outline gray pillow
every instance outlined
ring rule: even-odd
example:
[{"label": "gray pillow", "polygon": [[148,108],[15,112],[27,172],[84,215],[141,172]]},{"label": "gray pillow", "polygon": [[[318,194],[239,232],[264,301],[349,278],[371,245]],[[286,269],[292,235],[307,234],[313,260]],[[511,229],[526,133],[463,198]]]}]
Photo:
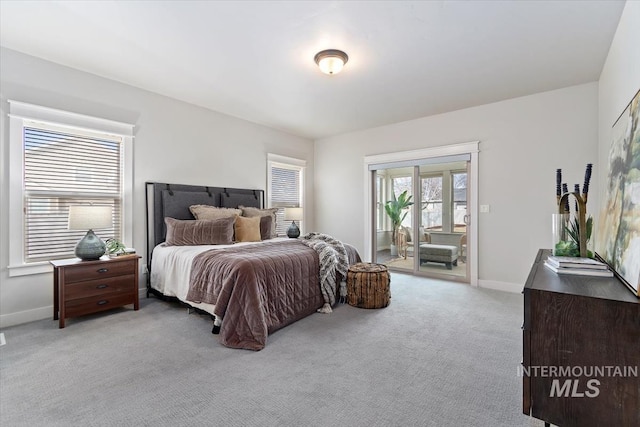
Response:
[{"label": "gray pillow", "polygon": [[165,222],[167,230],[165,243],[170,246],[214,245],[221,244],[233,244],[233,239],[235,215],[234,217],[222,218],[211,220],[179,220],[165,216]]},{"label": "gray pillow", "polygon": [[260,231],[261,239],[264,240],[270,239],[272,234],[272,227],[273,221],[271,215],[266,215],[268,216],[264,216],[260,217]]}]

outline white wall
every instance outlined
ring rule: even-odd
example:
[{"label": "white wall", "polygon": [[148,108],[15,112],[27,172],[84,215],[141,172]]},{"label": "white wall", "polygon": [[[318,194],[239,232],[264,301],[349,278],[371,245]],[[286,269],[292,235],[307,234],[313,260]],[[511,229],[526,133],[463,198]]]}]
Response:
[{"label": "white wall", "polygon": [[[625,6],[599,80],[599,161],[603,165],[602,172],[599,176],[599,188],[601,192],[606,188],[608,157],[612,139],[612,126],[640,88],[640,1],[628,1]],[[604,200],[602,193],[599,200]]]},{"label": "white wall", "polygon": [[[8,279],[7,267],[10,243],[7,239],[9,226],[6,203],[8,199],[7,98],[136,124],[135,155],[134,245],[142,252],[144,248],[144,182],[148,180],[265,188],[266,153],[271,152],[307,160],[309,167],[307,194],[316,196],[316,215],[306,219],[311,227],[334,235],[363,249],[364,239],[362,223],[364,198],[362,176],[363,156],[479,140],[480,204],[491,204],[491,212],[479,217],[479,276],[483,285],[520,290],[537,248],[550,246],[549,217],[555,209],[555,168],[562,168],[567,181],[581,183],[585,163],[594,162],[594,181],[602,182],[611,139],[611,126],[640,86],[640,2],[627,2],[599,82],[554,91],[320,140],[315,143],[315,175],[312,142],[267,128],[4,49],[0,49],[0,166],[0,326],[51,316],[52,278],[49,274]],[[599,198],[589,199],[588,212],[596,214]],[[313,213],[314,197],[307,197],[308,213]]]},{"label": "white wall", "polygon": [[[410,150],[479,140],[479,203],[491,205],[491,212],[479,216],[479,282],[482,286],[521,291],[537,249],[551,247],[550,225],[551,214],[556,211],[555,192],[555,169],[561,168],[568,183],[583,183],[585,164],[594,162],[594,173],[598,173],[597,154],[598,86],[596,82],[443,114],[318,140],[315,145],[315,166],[316,228],[355,245],[362,252],[364,245],[364,206],[363,157],[369,155]],[[598,204],[597,197],[588,200],[590,213]]]},{"label": "white wall", "polygon": [[[8,196],[8,99],[20,101],[135,124],[134,159],[134,242],[124,242],[134,246],[141,255],[145,256],[145,230],[144,181],[153,181],[218,186],[266,189],[266,154],[270,152],[306,160],[308,165],[306,223],[313,227],[313,142],[262,126],[148,92],[106,79],[2,48],[0,52],[0,143],[0,162],[2,169],[0,191],[0,327],[52,316],[52,273],[9,278],[7,268],[11,243],[7,240],[9,225],[7,204]],[[146,279],[141,276],[141,288]]]}]

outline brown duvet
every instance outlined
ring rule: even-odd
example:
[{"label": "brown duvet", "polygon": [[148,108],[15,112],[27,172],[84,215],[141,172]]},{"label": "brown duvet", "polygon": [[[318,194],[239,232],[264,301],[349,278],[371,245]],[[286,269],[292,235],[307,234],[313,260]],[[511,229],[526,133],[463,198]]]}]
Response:
[{"label": "brown duvet", "polygon": [[[266,242],[261,244],[227,249],[214,249],[201,253],[194,259],[191,271],[190,288],[187,297],[189,301],[210,303],[215,305],[215,315],[223,319],[220,331],[220,341],[227,347],[260,350],[265,347],[268,334],[311,314],[324,304],[319,282],[319,257],[315,251],[297,240]],[[350,264],[361,261],[354,247],[345,244]]]}]

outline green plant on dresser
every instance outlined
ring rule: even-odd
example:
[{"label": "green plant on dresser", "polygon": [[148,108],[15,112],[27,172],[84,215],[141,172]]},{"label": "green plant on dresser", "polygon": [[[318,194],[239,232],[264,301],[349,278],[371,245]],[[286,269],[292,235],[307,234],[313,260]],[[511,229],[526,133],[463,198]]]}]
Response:
[{"label": "green plant on dresser", "polygon": [[108,239],[105,243],[106,247],[106,254],[109,255],[116,255],[124,252],[126,248],[126,246],[121,242],[118,239],[112,238]]}]

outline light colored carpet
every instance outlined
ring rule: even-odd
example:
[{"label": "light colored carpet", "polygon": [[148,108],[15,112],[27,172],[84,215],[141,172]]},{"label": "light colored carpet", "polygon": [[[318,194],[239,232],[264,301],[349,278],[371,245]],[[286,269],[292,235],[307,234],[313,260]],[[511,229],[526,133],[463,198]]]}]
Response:
[{"label": "light colored carpet", "polygon": [[341,305],[330,315],[315,314],[272,334],[265,349],[259,352],[224,348],[210,332],[211,322],[207,316],[188,314],[184,308],[152,298],[141,300],[141,310],[120,309],[104,314],[68,320],[66,329],[58,329],[56,321],[46,320],[4,329],[7,344],[0,347],[0,425],[5,426],[362,426],[539,426],[543,423],[521,414],[522,380],[516,374],[521,358],[522,296],[445,282],[392,273],[392,302],[386,309],[368,310]]}]

